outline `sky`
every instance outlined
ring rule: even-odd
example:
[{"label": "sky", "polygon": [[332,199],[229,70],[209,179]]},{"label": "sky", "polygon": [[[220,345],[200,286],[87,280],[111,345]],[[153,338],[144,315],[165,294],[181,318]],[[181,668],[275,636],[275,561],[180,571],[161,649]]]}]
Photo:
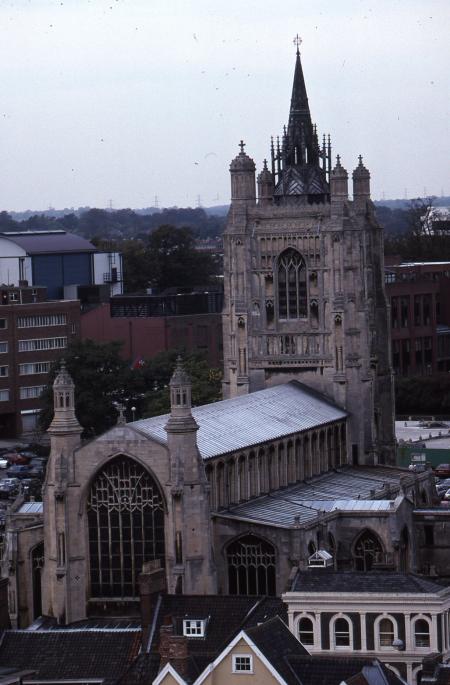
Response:
[{"label": "sky", "polygon": [[242,138],[259,171],[269,154],[270,136],[280,134],[288,117],[295,58],[294,35],[302,36],[301,55],[312,117],[320,134],[330,132],[334,151],[351,174],[360,153],[371,172],[373,199],[450,194],[450,2],[441,0],[255,0],[0,0],[0,211],[88,206],[117,208],[158,206],[210,206],[230,202],[229,165]]}]

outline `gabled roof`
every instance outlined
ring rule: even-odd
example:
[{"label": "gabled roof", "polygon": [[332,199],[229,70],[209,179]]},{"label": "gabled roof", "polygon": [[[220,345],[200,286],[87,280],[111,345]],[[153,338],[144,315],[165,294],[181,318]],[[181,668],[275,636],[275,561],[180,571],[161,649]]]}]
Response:
[{"label": "gabled roof", "polygon": [[[334,404],[322,395],[295,381],[291,382],[241,396],[193,408],[192,413],[199,426],[197,442],[201,456],[206,459],[276,439],[346,418],[348,413]],[[167,444],[167,434],[164,428],[170,415],[164,415],[141,420],[128,424],[143,434],[164,444]]]},{"label": "gabled roof", "polygon": [[93,253],[98,251],[94,245],[80,236],[66,232],[62,230],[57,230],[53,231],[44,231],[14,232],[0,233],[0,238],[8,239],[16,244],[24,250],[30,255],[39,254],[46,254],[66,252],[73,253],[88,252]]},{"label": "gabled roof", "polygon": [[[392,671],[375,659],[334,655],[330,657],[325,657],[318,655],[312,656],[293,656],[289,658],[289,665],[291,669],[291,678],[290,683],[313,685],[340,685],[344,683],[349,683],[361,685],[373,684],[382,685],[406,685]],[[375,678],[368,679],[372,674]]]},{"label": "gabled roof", "polygon": [[161,627],[166,619],[171,619],[175,635],[183,635],[183,620],[188,619],[206,620],[205,636],[201,638],[188,638],[188,647],[190,656],[195,660],[199,669],[198,672],[217,655],[234,636],[241,629],[254,626],[258,623],[279,616],[287,623],[287,606],[278,598],[255,596],[205,595],[167,595],[161,595],[161,601],[155,626],[153,650],[157,646]]},{"label": "gabled roof", "polygon": [[40,631],[13,630],[4,632],[0,647],[0,667],[8,667],[20,670],[36,670],[34,678],[41,680],[89,679],[98,678],[104,680],[104,685],[112,684],[125,671],[132,659],[136,657],[139,648],[141,635],[140,631],[108,631],[104,630],[92,631],[63,630],[59,631]]},{"label": "gabled roof", "polygon": [[282,621],[278,616],[258,626],[245,630],[245,632],[252,642],[266,658],[285,681],[289,683],[292,679],[292,672],[288,662],[291,657],[306,655],[309,656],[308,652],[305,648]]}]

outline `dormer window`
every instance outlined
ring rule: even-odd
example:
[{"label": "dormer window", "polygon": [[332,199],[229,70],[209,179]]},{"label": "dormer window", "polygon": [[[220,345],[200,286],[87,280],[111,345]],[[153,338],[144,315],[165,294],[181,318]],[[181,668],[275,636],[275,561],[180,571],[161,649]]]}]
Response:
[{"label": "dormer window", "polygon": [[187,637],[205,637],[205,631],[206,621],[202,620],[185,619],[183,622],[183,635]]}]

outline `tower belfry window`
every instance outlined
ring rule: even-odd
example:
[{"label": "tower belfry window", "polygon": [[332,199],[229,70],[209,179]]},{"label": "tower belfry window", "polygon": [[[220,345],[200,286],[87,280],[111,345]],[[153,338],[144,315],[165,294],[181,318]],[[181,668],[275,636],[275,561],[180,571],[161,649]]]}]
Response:
[{"label": "tower belfry window", "polygon": [[304,260],[300,254],[294,249],[287,249],[279,257],[277,266],[278,300],[278,314],[280,319],[298,319],[307,317],[307,299],[306,266]]}]

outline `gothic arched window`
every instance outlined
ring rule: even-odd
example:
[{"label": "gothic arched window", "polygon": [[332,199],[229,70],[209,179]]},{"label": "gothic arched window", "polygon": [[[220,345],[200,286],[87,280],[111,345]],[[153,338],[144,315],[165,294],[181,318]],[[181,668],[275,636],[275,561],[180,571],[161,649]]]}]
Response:
[{"label": "gothic arched window", "polygon": [[230,544],[227,550],[227,557],[229,584],[229,594],[256,595],[276,595],[276,561],[275,550],[271,544],[252,535],[247,535]]},{"label": "gothic arched window", "polygon": [[369,531],[365,531],[357,540],[354,547],[354,553],[355,569],[359,571],[366,571],[371,570],[373,564],[382,561],[383,549],[377,536]]},{"label": "gothic arched window", "polygon": [[143,563],[150,560],[160,559],[163,566],[165,557],[164,544],[164,509],[162,497],[154,480],[144,468],[133,460],[125,456],[118,456],[110,461],[100,470],[92,484],[87,503],[89,535],[91,595],[96,598],[105,597],[125,598],[136,597],[138,593],[137,579],[142,570]]},{"label": "gothic arched window", "polygon": [[33,549],[31,553],[32,567],[32,579],[33,601],[33,617],[36,619],[42,616],[42,597],[41,576],[44,563],[44,543],[40,541]]},{"label": "gothic arched window", "polygon": [[291,248],[286,250],[279,256],[277,266],[278,306],[278,315],[280,319],[298,319],[307,317],[307,296],[306,267],[303,257],[295,250]]}]

